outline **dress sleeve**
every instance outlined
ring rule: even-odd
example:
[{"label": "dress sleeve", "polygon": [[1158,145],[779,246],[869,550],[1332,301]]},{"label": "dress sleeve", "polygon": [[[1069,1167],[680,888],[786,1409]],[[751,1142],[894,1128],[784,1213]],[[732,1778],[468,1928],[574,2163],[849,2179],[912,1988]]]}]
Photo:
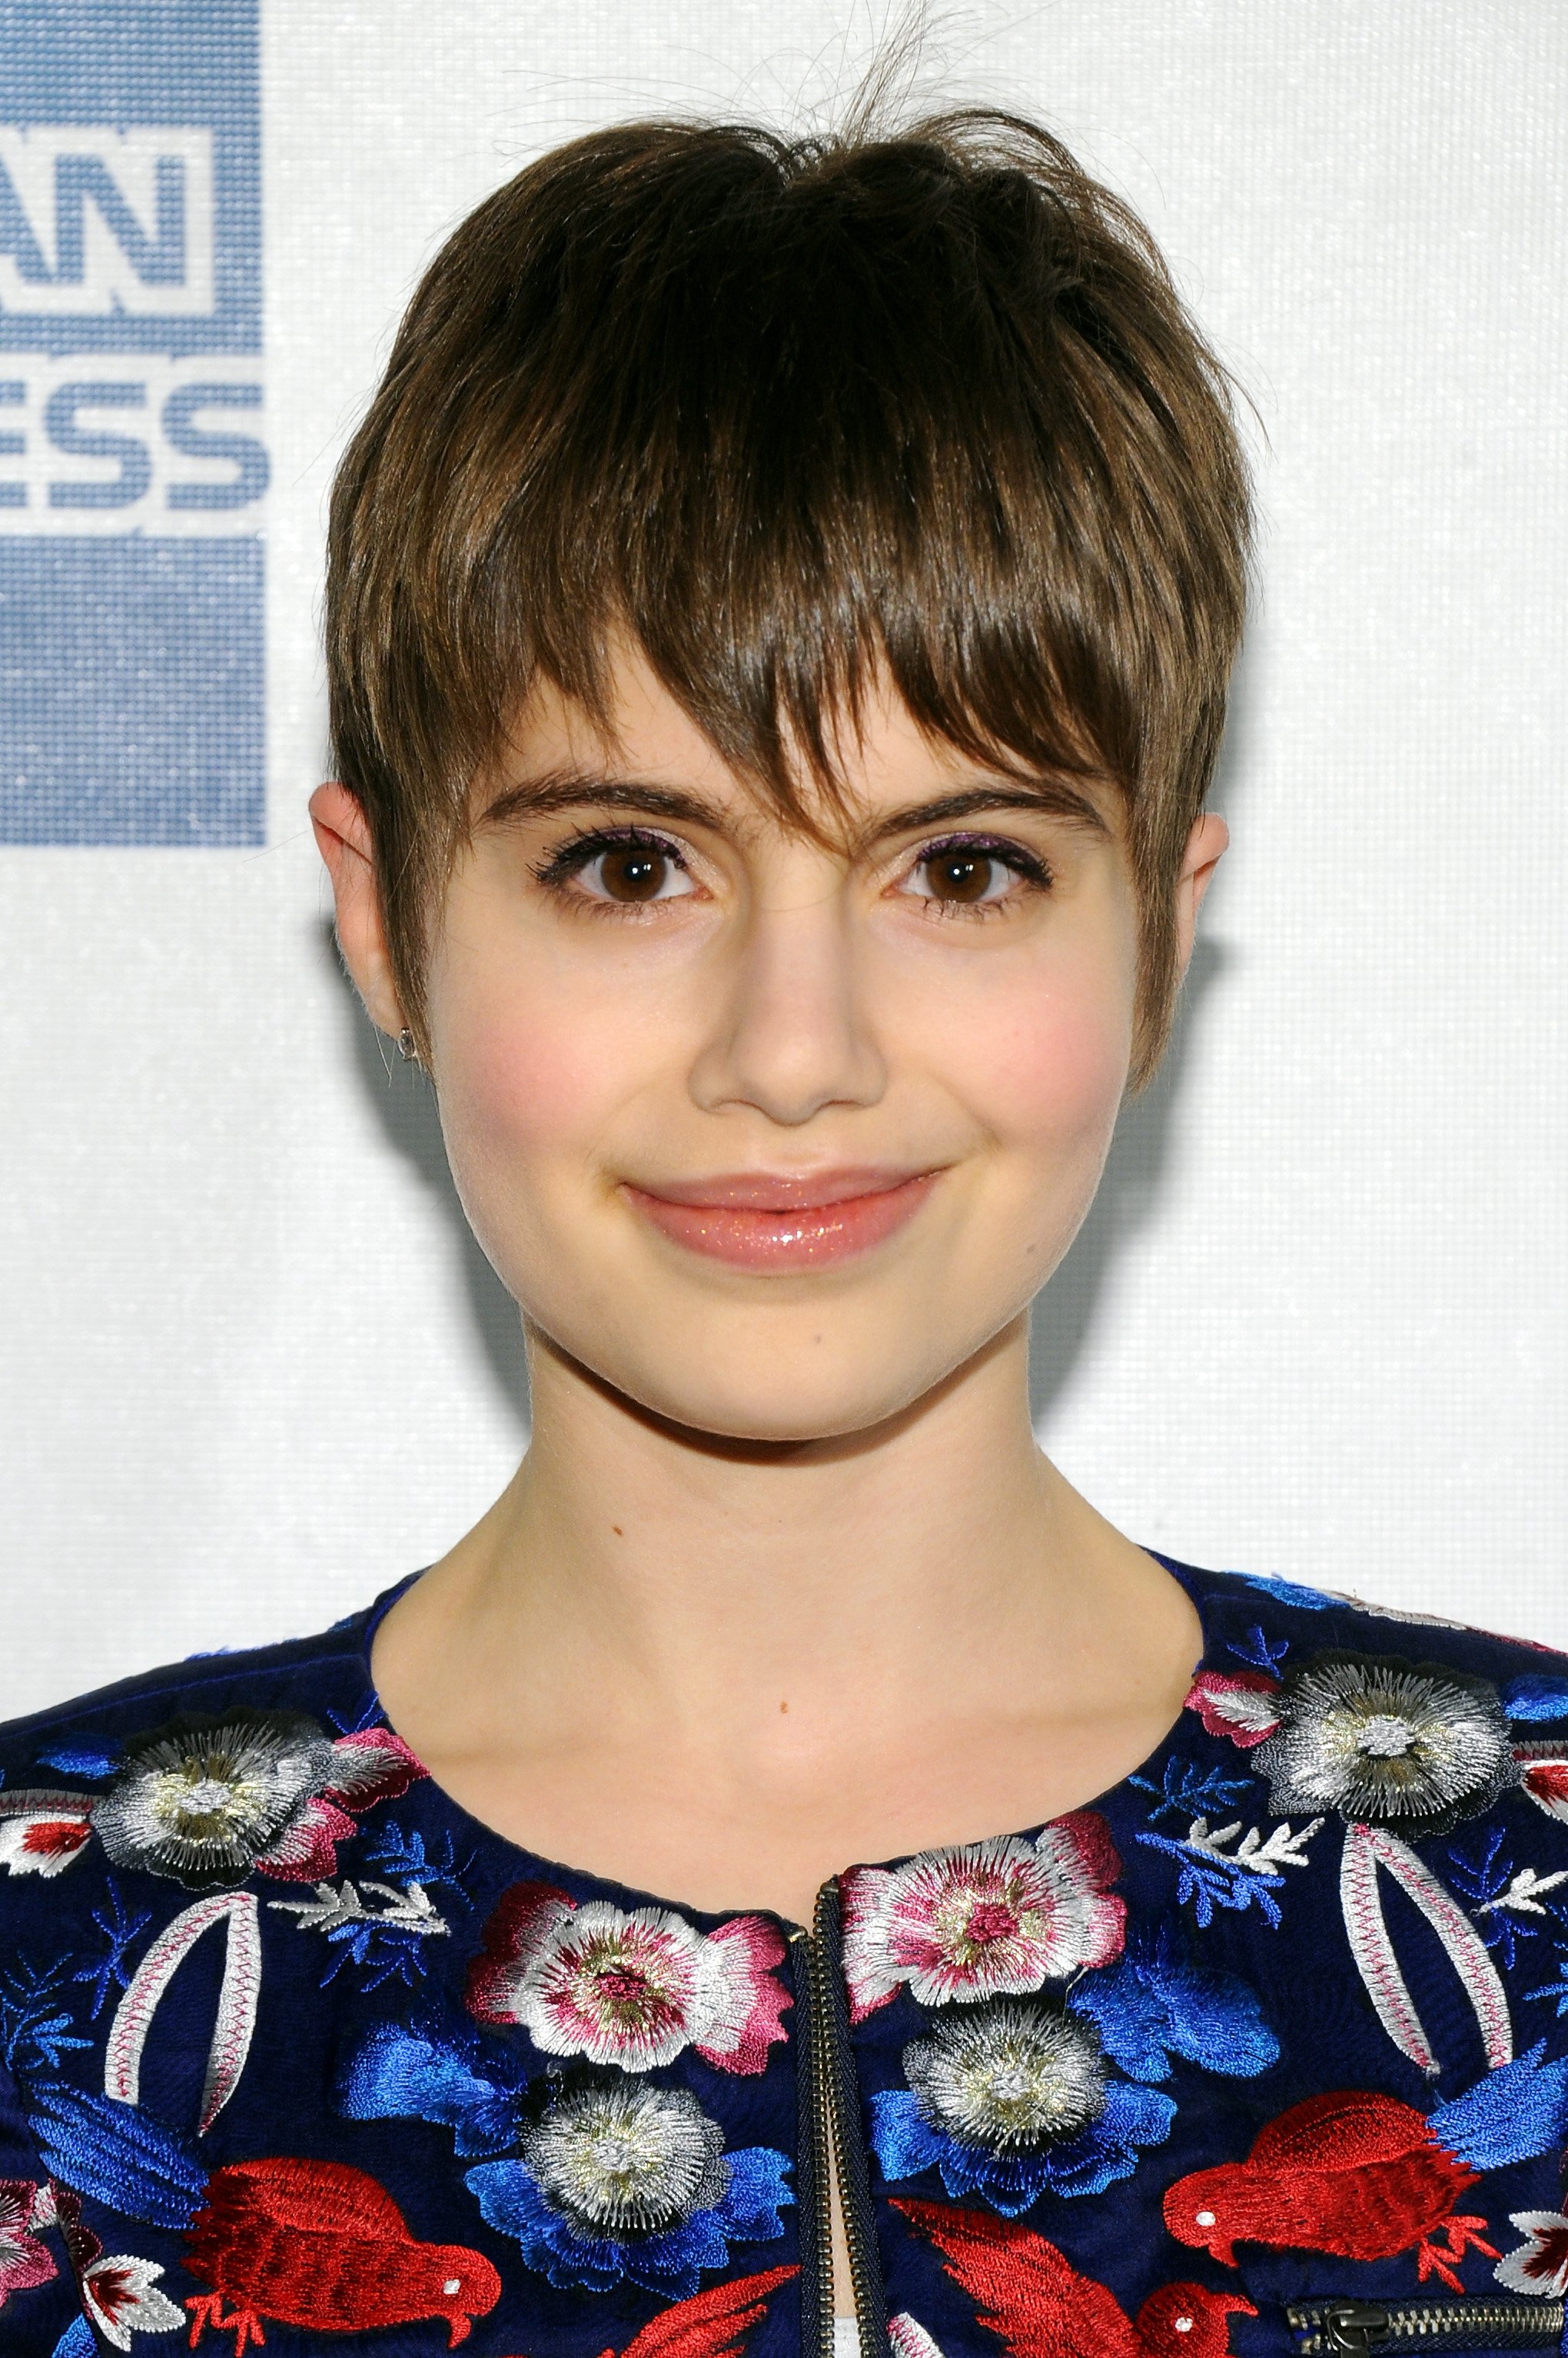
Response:
[{"label": "dress sleeve", "polygon": [[54,2190],[28,2129],[19,2090],[8,2069],[0,2061],[0,2348],[7,2358],[91,2358],[103,2347],[87,2319],[55,2204]]}]

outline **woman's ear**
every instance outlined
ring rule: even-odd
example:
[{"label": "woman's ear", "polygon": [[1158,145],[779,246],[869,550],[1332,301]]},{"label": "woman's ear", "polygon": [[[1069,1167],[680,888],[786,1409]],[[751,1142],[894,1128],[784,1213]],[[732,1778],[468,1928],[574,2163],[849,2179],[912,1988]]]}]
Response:
[{"label": "woman's ear", "polygon": [[334,893],[336,934],[341,954],[368,1012],[380,1028],[395,1037],[404,1029],[405,1018],[394,983],[374,867],[371,832],[361,803],[346,786],[336,781],[321,784],[310,797],[309,811],[317,844],[330,878]]},{"label": "woman's ear", "polygon": [[1177,882],[1175,897],[1178,972],[1184,973],[1193,950],[1199,910],[1215,871],[1229,842],[1227,824],[1217,814],[1205,813],[1196,820],[1190,833]]}]

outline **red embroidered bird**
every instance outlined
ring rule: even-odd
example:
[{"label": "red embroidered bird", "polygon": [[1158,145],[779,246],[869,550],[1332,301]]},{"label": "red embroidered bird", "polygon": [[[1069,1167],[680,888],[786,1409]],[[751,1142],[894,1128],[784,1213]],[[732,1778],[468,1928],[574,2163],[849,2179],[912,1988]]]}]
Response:
[{"label": "red embroidered bird", "polygon": [[938,2248],[946,2269],[975,2300],[979,2321],[999,2337],[1011,2358],[1227,2358],[1230,2314],[1256,2315],[1251,2304],[1238,2295],[1213,2291],[1189,2282],[1171,2284],[1150,2296],[1131,2320],[1108,2288],[1083,2275],[1047,2239],[1012,2221],[924,2201],[899,2200],[892,2205]]},{"label": "red embroidered bird", "polygon": [[222,2166],[209,2174],[189,2144],[145,2110],[95,2093],[56,2085],[35,2089],[28,2118],[55,2182],[130,2218],[184,2232],[184,2265],[211,2291],[188,2299],[192,2348],[208,2327],[233,2332],[235,2358],[265,2341],[265,2319],[321,2333],[346,2333],[442,2319],[454,2347],[501,2298],[502,2280],[485,2255],[466,2246],[421,2242],[412,2234],[393,2198],[368,2174],[342,2163],[274,2157]]},{"label": "red embroidered bird", "polygon": [[1433,2119],[1390,2095],[1343,2091],[1314,2097],[1288,2110],[1262,2129],[1246,2160],[1195,2172],[1173,2184],[1163,2201],[1165,2223],[1178,2241],[1204,2248],[1229,2266],[1238,2242],[1323,2251],[1362,2261],[1384,2259],[1414,2249],[1422,2281],[1435,2274],[1454,2290],[1464,2289],[1454,2265],[1470,2247],[1496,2257],[1494,2247],[1483,2240],[1486,2219],[1456,2209],[1457,2199],[1480,2173],[1434,2134],[1434,2122],[1459,2107],[1445,2107]]},{"label": "red embroidered bird", "polygon": [[192,2347],[205,2326],[234,2331],[236,2358],[250,2342],[263,2343],[262,2318],[320,2331],[351,2332],[438,2318],[448,2321],[449,2347],[468,2336],[473,2319],[493,2309],[503,2287],[491,2261],[469,2247],[421,2243],[412,2236],[395,2203],[376,2181],[351,2166],[280,2158],[223,2167],[209,2180],[206,2202],[189,2230],[184,2257],[188,2272],[214,2288],[189,2300]]},{"label": "red embroidered bird", "polygon": [[[762,2319],[770,2295],[799,2272],[792,2264],[711,2287],[663,2310],[639,2331],[618,2358],[736,2358],[749,2334]],[[601,2358],[617,2358],[617,2353],[607,2348]]]}]

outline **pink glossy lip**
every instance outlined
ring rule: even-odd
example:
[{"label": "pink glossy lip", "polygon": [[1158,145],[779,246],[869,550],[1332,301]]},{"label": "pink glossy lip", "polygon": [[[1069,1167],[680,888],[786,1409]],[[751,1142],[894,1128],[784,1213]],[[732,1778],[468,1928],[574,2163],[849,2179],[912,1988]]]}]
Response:
[{"label": "pink glossy lip", "polygon": [[664,1236],[693,1250],[738,1267],[782,1271],[827,1266],[866,1251],[898,1230],[918,1208],[936,1172],[905,1174],[870,1169],[847,1169],[806,1175],[739,1174],[644,1188],[626,1183],[622,1193]]}]

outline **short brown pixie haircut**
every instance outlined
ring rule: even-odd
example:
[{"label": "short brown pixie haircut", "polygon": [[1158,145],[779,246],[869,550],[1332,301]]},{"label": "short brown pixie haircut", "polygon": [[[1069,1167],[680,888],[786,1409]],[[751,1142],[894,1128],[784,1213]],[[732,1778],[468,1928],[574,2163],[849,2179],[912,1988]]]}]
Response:
[{"label": "short brown pixie haircut", "polygon": [[1145,228],[1047,132],[1010,114],[964,110],[899,130],[787,138],[756,126],[646,122],[607,129],[547,153],[483,202],[445,243],[408,307],[383,382],[339,469],[330,508],[326,642],[335,760],[370,823],[397,990],[416,1042],[426,1045],[423,976],[432,919],[467,825],[475,774],[501,757],[531,682],[542,675],[607,727],[612,647],[628,634],[717,752],[791,824],[818,834],[843,796],[834,752],[874,681],[888,678],[919,725],[965,755],[1015,773],[1108,777],[1121,794],[1142,928],[1134,1078],[1151,1074],[1168,1033],[1176,981],[1173,884],[1212,776],[1246,605],[1250,497],[1225,373],[1187,313]]}]

